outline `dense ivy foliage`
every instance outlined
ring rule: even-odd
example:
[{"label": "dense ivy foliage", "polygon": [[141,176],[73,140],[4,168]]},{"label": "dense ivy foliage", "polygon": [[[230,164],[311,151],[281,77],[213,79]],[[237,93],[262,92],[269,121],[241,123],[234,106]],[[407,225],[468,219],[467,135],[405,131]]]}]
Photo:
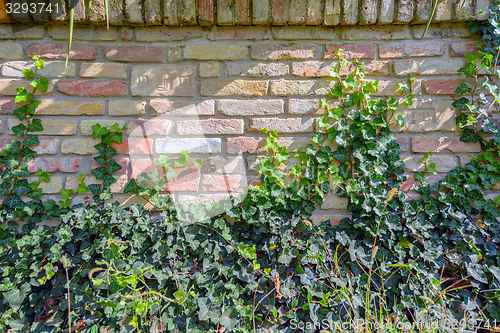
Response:
[{"label": "dense ivy foliage", "polygon": [[[153,213],[136,204],[129,208],[104,204],[113,197],[109,187],[116,181],[112,174],[122,168],[112,159],[117,153],[110,145],[122,142],[122,128],[93,126],[94,139],[100,138],[95,159],[100,166],[91,172],[103,185],[85,185],[86,175],[80,175],[77,190],[61,190],[61,201],[43,201],[39,184],[51,180],[48,173],[37,172],[38,180],[23,178],[30,175],[25,165],[37,155],[30,147],[38,145],[38,137],[30,132],[42,130],[40,121],[32,117],[39,103],[22,88],[15,100],[24,104],[14,113],[22,123],[12,129],[24,141],[15,140],[2,151],[0,161],[5,167],[1,174],[0,194],[6,196],[0,207],[1,239],[0,330],[18,329],[22,332],[56,332],[65,331],[98,332],[103,329],[119,332],[252,332],[271,328],[277,332],[333,331],[347,320],[365,320],[358,331],[373,330],[366,322],[388,325],[378,331],[389,331],[392,324],[430,323],[440,320],[483,319],[475,325],[488,328],[494,319],[500,322],[500,264],[498,257],[500,230],[498,204],[489,198],[487,190],[500,181],[500,131],[494,125],[489,111],[500,103],[499,89],[493,82],[500,38],[496,28],[500,11],[498,3],[491,7],[492,15],[488,23],[474,24],[471,31],[481,32],[488,43],[484,49],[466,56],[468,64],[458,71],[475,80],[475,85],[460,84],[456,92],[464,95],[453,104],[461,111],[456,123],[463,129],[462,142],[480,142],[484,150],[462,168],[456,168],[433,187],[425,182],[425,173],[434,171],[426,156],[426,170],[418,175],[420,200],[406,200],[400,186],[405,179],[399,147],[389,126],[405,122],[397,110],[401,104],[411,105],[413,98],[406,83],[400,83],[400,97],[374,98],[379,82],[365,80],[362,62],[347,62],[340,51],[338,63],[330,72],[335,84],[323,104],[326,115],[318,120],[320,131],[311,138],[311,143],[293,156],[299,161],[287,174],[282,171],[291,154],[277,144],[278,133],[266,130],[269,155],[260,161],[261,185],[251,186],[244,200],[231,199],[224,214],[204,219],[203,210],[181,209],[161,194],[166,182],[176,177],[175,167],[201,166],[202,161],[190,162],[185,150],[175,161],[163,156],[156,163],[166,174],[155,171],[140,175],[126,186],[125,192],[140,195],[159,209]],[[331,192],[348,199],[352,220],[345,219],[335,228],[326,222],[314,227],[309,220],[312,210]],[[46,90],[46,78],[36,79],[36,72],[23,72],[35,89]],[[94,198],[86,204],[73,204],[74,195],[91,192]],[[57,217],[61,222],[54,227],[37,222]],[[43,68],[43,61],[36,59],[36,68]]]}]

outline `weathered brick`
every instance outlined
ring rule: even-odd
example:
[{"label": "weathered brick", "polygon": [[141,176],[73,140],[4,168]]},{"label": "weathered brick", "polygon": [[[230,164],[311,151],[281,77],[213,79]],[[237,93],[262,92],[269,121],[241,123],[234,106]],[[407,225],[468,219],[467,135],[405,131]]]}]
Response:
[{"label": "weathered brick", "polygon": [[[44,128],[43,135],[76,135],[76,121],[74,120],[61,119],[51,118],[41,118],[41,124]],[[8,119],[8,125],[9,129],[10,129],[14,126],[19,124],[19,120],[15,119]],[[13,134],[13,130],[9,130],[9,133],[9,134]]]},{"label": "weathered brick", "polygon": [[236,173],[243,174],[245,173],[245,165],[243,156],[232,156],[228,157],[218,156],[213,157],[209,157],[208,159],[204,159],[203,166],[203,170],[208,173],[217,173],[232,174]]},{"label": "weathered brick", "polygon": [[284,113],[284,101],[280,99],[237,100],[232,100],[226,99],[217,101],[217,109],[218,113],[223,114],[227,116],[246,116],[269,115],[275,115]]},{"label": "weathered brick", "polygon": [[[458,162],[457,158],[453,156],[443,155],[429,157],[429,164],[435,163],[436,167],[435,168],[438,173],[447,173],[453,169],[458,166]],[[414,172],[424,171],[425,167],[424,163],[422,161],[423,155],[413,155],[409,156],[401,156],[402,159],[405,164],[405,168],[409,171]]]},{"label": "weathered brick", "polygon": [[378,0],[365,0],[361,6],[360,4],[361,13],[361,17],[360,24],[367,24],[371,25],[376,23],[378,14]]},{"label": "weathered brick", "polygon": [[[77,26],[73,28],[73,34],[72,36],[73,40],[96,41],[113,41],[117,39],[117,28],[112,26],[108,29],[102,26]],[[51,26],[49,30],[49,35],[52,39],[57,40],[68,40],[69,36],[69,30],[67,26]]]},{"label": "weathered brick", "polygon": [[214,22],[214,0],[199,0],[198,3],[199,20],[199,24],[202,26],[212,26]]},{"label": "weathered brick", "polygon": [[[108,8],[107,13],[108,19],[110,24],[119,24],[123,23],[125,18],[124,15],[123,1],[119,0],[107,0],[107,6]],[[92,2],[92,6],[88,6],[88,17],[91,22],[102,23],[106,23],[106,4],[104,0],[96,0]]]},{"label": "weathered brick", "polygon": [[320,106],[320,99],[289,99],[288,102],[288,113],[295,115],[320,115],[325,114],[325,110]]},{"label": "weathered brick", "polygon": [[397,137],[396,135],[395,140],[399,145],[402,152],[405,152],[409,150],[409,139],[405,137]]},{"label": "weathered brick", "polygon": [[[8,79],[0,79],[0,94],[8,96],[16,96],[17,94],[16,89],[24,87],[28,92],[32,92],[33,87],[29,86],[31,81],[24,80]],[[46,93],[41,92],[40,90],[36,90],[35,95],[45,95],[53,93],[53,88],[54,84],[53,81],[49,81]]]},{"label": "weathered brick", "polygon": [[186,41],[191,39],[198,38],[202,36],[202,28],[198,26],[193,26],[189,27],[161,27],[141,28],[135,29],[136,41],[141,42],[151,42],[174,41]]},{"label": "weathered brick", "polygon": [[44,158],[36,158],[32,161],[28,163],[28,170],[31,172],[35,172],[39,169],[42,169],[42,172],[55,172],[57,171],[71,173],[79,171],[78,167],[81,163],[81,158],[58,157],[50,158],[42,157]]},{"label": "weathered brick", "polygon": [[339,225],[342,220],[346,218],[351,219],[353,214],[349,213],[335,212],[321,211],[315,210],[312,214],[310,218],[311,222],[315,225],[320,225],[322,221],[329,221],[332,226],[336,226]]},{"label": "weathered brick", "polygon": [[177,26],[179,25],[178,14],[178,8],[177,1],[173,0],[163,0],[164,18],[164,22],[166,25],[173,26]]},{"label": "weathered brick", "polygon": [[274,44],[259,44],[252,46],[251,55],[252,59],[261,60],[299,60],[312,59],[318,51],[317,45],[311,44],[297,44],[289,46],[278,45]]},{"label": "weathered brick", "polygon": [[[419,0],[421,1],[416,1],[415,6],[415,10],[413,22],[416,23],[427,23],[430,17],[433,5],[433,0]],[[393,4],[395,0],[392,0]]]},{"label": "weathered brick", "polygon": [[66,139],[61,142],[61,153],[64,154],[88,155],[95,154],[99,152],[93,147],[99,143],[100,143],[100,139]]},{"label": "weathered brick", "polygon": [[[456,37],[470,37],[469,27],[463,24],[449,23],[443,23],[439,24],[431,24],[428,29],[423,39],[440,39]],[[422,38],[425,29],[425,25],[419,25],[415,26],[412,26],[412,32],[414,38],[418,39]]]},{"label": "weathered brick", "polygon": [[396,75],[405,76],[409,74],[422,75],[443,75],[458,74],[457,69],[465,65],[465,61],[461,59],[438,59],[434,60],[426,60],[406,61],[402,61],[394,62],[394,72]]},{"label": "weathered brick", "polygon": [[223,192],[221,191],[236,192],[242,190],[247,186],[247,180],[245,176],[239,175],[202,175],[202,183],[201,187],[203,191],[210,191]]},{"label": "weathered brick", "polygon": [[0,48],[0,59],[22,59],[23,52],[23,48],[22,44],[13,42],[2,42],[2,48]]},{"label": "weathered brick", "polygon": [[[109,187],[112,193],[123,193],[123,191],[128,182],[128,178],[127,175],[119,175],[116,173],[112,175],[117,181]],[[66,177],[65,186],[66,189],[76,189],[81,181],[73,176]],[[102,184],[102,180],[97,180],[93,175],[87,175],[84,180],[86,185],[97,184]],[[95,165],[96,168],[99,165]]]},{"label": "weathered brick", "polygon": [[[42,189],[42,193],[45,194],[59,194],[61,189],[62,189],[62,177],[55,176],[51,176],[50,178],[50,182],[40,182],[38,186]],[[34,176],[32,177],[27,177],[29,183],[36,181],[38,181],[38,177]]]},{"label": "weathered brick", "polygon": [[136,66],[132,67],[131,80],[131,92],[133,96],[179,96],[183,97],[194,96],[196,87],[195,80],[195,69],[192,67],[184,67],[163,65],[165,66]]},{"label": "weathered brick", "polygon": [[215,0],[217,9],[217,24],[221,26],[226,25],[231,25],[233,24],[233,20],[232,1],[230,0]]},{"label": "weathered brick", "polygon": [[[230,154],[244,154],[242,153],[259,154],[266,153],[267,151],[264,147],[266,143],[265,139],[261,137],[231,137],[227,139],[227,153]],[[306,147],[310,142],[310,138],[293,137],[295,138],[287,137],[281,137],[277,142],[279,147],[286,147],[288,152],[293,152],[302,147]]]},{"label": "weathered brick", "polygon": [[391,23],[394,21],[395,7],[395,0],[381,0],[380,6],[379,9],[380,10],[378,20],[379,23]]},{"label": "weathered brick", "polygon": [[273,27],[272,30],[275,39],[280,40],[335,40],[340,37],[336,34],[335,35],[333,28],[325,27]]},{"label": "weathered brick", "polygon": [[182,0],[178,2],[179,23],[182,25],[196,25],[197,23],[196,12],[196,1],[192,0]]},{"label": "weathered brick", "polygon": [[13,114],[13,111],[17,109],[20,105],[19,103],[15,103],[15,100],[13,99],[0,99],[0,114],[3,115],[9,115]]},{"label": "weathered brick", "polygon": [[203,96],[213,96],[218,97],[233,96],[254,97],[258,97],[262,96],[266,94],[268,89],[268,81],[251,81],[236,80],[232,81],[205,81],[201,83],[200,88],[200,94]]},{"label": "weathered brick", "polygon": [[[332,66],[337,66],[339,62],[333,61],[328,61],[324,62],[318,61],[308,61],[304,62],[292,63],[292,73],[294,76],[305,77],[325,77],[330,76],[330,70]],[[365,63],[364,74],[368,76],[389,76],[392,71],[392,63],[389,61],[372,60]],[[340,75],[343,76],[354,73],[357,68],[357,64],[354,62],[349,62],[349,64],[340,68]]]},{"label": "weathered brick", "polygon": [[158,46],[141,46],[134,45],[132,46],[103,46],[104,51],[105,55],[108,59],[113,61],[134,62],[139,62],[143,61],[152,62],[159,62],[163,61],[164,55],[164,47]]},{"label": "weathered brick", "polygon": [[166,100],[160,99],[155,100],[151,100],[150,104],[152,115],[161,115],[184,116],[202,115],[207,116],[214,115],[215,101],[211,100],[207,100],[199,102],[175,101]]},{"label": "weathered brick", "polygon": [[459,79],[424,79],[423,82],[426,94],[437,95],[452,95],[460,83],[465,81]]},{"label": "weathered brick", "polygon": [[176,125],[177,129],[177,133],[180,135],[222,135],[239,134],[243,134],[244,128],[244,123],[242,119],[216,119],[212,118],[207,120],[198,120],[178,121]]},{"label": "weathered brick", "polygon": [[288,25],[301,25],[305,24],[307,15],[306,7],[307,1],[305,0],[290,0],[290,9]]},{"label": "weathered brick", "polygon": [[[32,149],[37,152],[38,155],[53,155],[57,153],[57,149],[59,140],[55,138],[49,138],[39,137],[39,140],[40,144],[36,146],[30,147]],[[5,145],[9,144],[8,143],[12,142],[13,139],[0,139],[0,151],[4,149]]]},{"label": "weathered brick", "polygon": [[109,63],[103,63],[94,62],[90,63],[81,63],[80,76],[86,78],[108,78],[127,79],[127,64]]},{"label": "weathered brick", "polygon": [[5,24],[0,26],[0,39],[40,39],[44,37],[45,30],[43,25],[37,26],[30,26],[20,25],[16,24],[16,25]]},{"label": "weathered brick", "polygon": [[234,3],[234,20],[236,24],[243,25],[249,25],[250,23],[250,0],[235,0]]},{"label": "weathered brick", "polygon": [[284,76],[288,74],[288,64],[280,63],[228,63],[226,66],[226,74],[229,76],[256,77],[275,77]]},{"label": "weathered brick", "polygon": [[324,59],[330,59],[335,58],[338,51],[340,49],[344,50],[342,57],[349,59],[376,59],[377,50],[376,45],[372,44],[364,43],[338,43],[336,44],[329,44],[325,45],[325,52]]},{"label": "weathered brick", "polygon": [[315,26],[321,25],[322,21],[322,16],[323,2],[319,0],[308,0],[307,3],[307,11],[306,24],[309,25],[317,25]]},{"label": "weathered brick", "polygon": [[446,43],[442,42],[408,42],[404,43],[385,43],[380,45],[380,58],[394,58],[417,57],[421,57],[440,56],[444,54],[446,50]]},{"label": "weathered brick", "polygon": [[433,100],[425,101],[415,100],[412,108],[400,108],[396,114],[403,113],[405,120],[405,126],[402,128],[395,124],[390,127],[393,132],[412,132],[419,133],[441,131],[454,132],[456,129],[455,112],[456,108],[451,105],[452,100]]},{"label": "weathered brick", "polygon": [[194,60],[239,60],[245,58],[248,52],[247,46],[241,45],[215,45],[211,44],[209,45],[189,45],[184,48],[184,58]]},{"label": "weathered brick", "polygon": [[333,193],[329,193],[324,196],[323,202],[321,206],[321,209],[327,210],[329,209],[342,210],[347,210],[348,200],[349,199],[339,197]]},{"label": "weathered brick", "polygon": [[118,154],[131,155],[148,155],[152,154],[153,144],[153,140],[149,139],[137,138],[130,138],[128,139],[123,139],[122,143],[120,144],[113,142],[112,147],[116,150]]},{"label": "weathered brick", "polygon": [[80,80],[76,81],[59,81],[57,85],[57,89],[62,93],[72,96],[89,97],[101,97],[122,96],[126,96],[126,84],[122,82],[116,81],[87,81]]},{"label": "weathered brick", "polygon": [[462,57],[469,53],[473,53],[481,49],[477,47],[478,43],[479,45],[483,44],[482,42],[478,41],[458,41],[456,42],[452,42],[451,45],[451,55],[454,56],[458,57]]},{"label": "weathered brick", "polygon": [[272,96],[320,96],[327,95],[335,81],[327,80],[280,80],[278,81],[272,81],[271,84],[270,92]]},{"label": "weathered brick", "polygon": [[41,100],[42,103],[38,107],[36,111],[35,115],[66,115],[70,116],[89,115],[104,115],[104,102],[96,101],[68,100]]},{"label": "weathered brick", "polygon": [[[114,157],[113,160],[114,160],[123,168],[115,172],[115,174],[127,174],[129,163],[130,165],[130,158],[128,157]],[[91,170],[100,166],[93,158],[91,164]]]},{"label": "weathered brick", "polygon": [[102,127],[106,127],[110,128],[112,126],[116,123],[122,128],[125,124],[124,121],[115,120],[111,119],[83,119],[85,120],[81,120],[79,126],[80,130],[80,134],[84,136],[92,136],[93,131],[91,127],[96,124],[100,124]]},{"label": "weathered brick", "polygon": [[118,99],[120,100],[115,100],[109,101],[108,108],[108,116],[140,116],[145,115],[146,103],[145,101]]},{"label": "weathered brick", "polygon": [[270,130],[277,130],[278,133],[308,133],[313,132],[314,126],[314,119],[308,118],[250,118],[247,130],[255,132],[261,132],[266,128]]},{"label": "weathered brick", "polygon": [[461,142],[459,137],[412,137],[411,142],[412,152],[421,152],[450,153],[471,153],[476,152],[476,153],[481,151],[481,147],[479,143],[465,142]]},{"label": "weathered brick", "polygon": [[324,25],[328,26],[332,26],[337,25],[340,23],[341,1],[342,0],[326,0],[325,2],[324,19]]},{"label": "weathered brick", "polygon": [[168,47],[167,50],[167,62],[177,62],[182,61],[182,51],[181,47],[177,46],[172,46],[174,47]]},{"label": "weathered brick", "polygon": [[[35,55],[38,55],[43,58],[52,59],[65,59],[66,57],[67,46],[60,44],[46,42],[44,43],[36,43],[29,46],[26,51],[27,56],[31,58]],[[74,60],[95,60],[97,56],[97,51],[95,46],[91,45],[73,44],[70,51],[69,55],[69,59]]]},{"label": "weathered brick", "polygon": [[[68,63],[67,68],[64,61],[46,61],[44,64],[44,68],[37,71],[37,75],[38,74],[44,77],[50,78],[55,77],[75,77],[75,62]],[[7,62],[2,65],[2,75],[9,77],[20,77],[25,78],[21,71],[24,69],[30,69],[34,71],[34,61],[15,61],[13,62]]]},{"label": "weathered brick", "polygon": [[173,121],[166,119],[154,119],[140,120],[132,120],[128,122],[128,126],[127,133],[128,136],[140,136],[144,137],[155,136],[165,136],[169,134],[173,126]]},{"label": "weathered brick", "polygon": [[269,28],[256,26],[252,27],[219,27],[215,26],[211,28],[208,34],[207,39],[212,40],[266,40],[272,38],[269,32]]},{"label": "weathered brick", "polygon": [[331,62],[311,61],[304,62],[294,62],[292,65],[292,73],[294,76],[307,77],[315,77],[330,76],[330,68],[336,64]]},{"label": "weathered brick", "polygon": [[199,76],[204,78],[209,77],[219,77],[219,64],[217,63],[201,63],[199,66]]},{"label": "weathered brick", "polygon": [[390,80],[379,80],[379,90],[378,92],[373,94],[373,95],[378,96],[396,96],[397,94],[401,94],[401,92],[399,88],[398,81]]},{"label": "weathered brick", "polygon": [[270,22],[270,0],[253,0],[253,18],[252,23],[255,25],[268,25]]},{"label": "weathered brick", "polygon": [[133,39],[133,29],[132,29],[128,27],[123,27],[120,29],[120,33],[122,41],[132,41]]},{"label": "weathered brick", "polygon": [[347,40],[401,40],[410,38],[410,31],[408,25],[389,25],[385,26],[373,26],[369,27],[357,26],[343,26],[343,32],[342,39]]},{"label": "weathered brick", "polygon": [[126,10],[125,17],[128,22],[133,23],[143,23],[142,10],[143,12],[143,3],[139,1],[129,0],[125,0],[124,5]]},{"label": "weathered brick", "polygon": [[183,148],[187,149],[188,153],[221,153],[221,139],[217,138],[162,138],[156,140],[155,147],[155,152],[162,154],[178,154]]}]

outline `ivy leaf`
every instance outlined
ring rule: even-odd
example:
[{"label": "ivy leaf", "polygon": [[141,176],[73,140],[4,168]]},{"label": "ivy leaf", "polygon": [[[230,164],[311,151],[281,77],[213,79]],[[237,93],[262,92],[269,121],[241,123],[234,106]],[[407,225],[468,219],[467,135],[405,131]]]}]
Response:
[{"label": "ivy leaf", "polygon": [[219,308],[215,307],[216,306],[212,307],[212,303],[208,297],[201,297],[197,299],[197,303],[199,308],[198,318],[202,321],[206,321],[210,320],[214,323],[215,321],[215,323],[219,321],[220,312]]},{"label": "ivy leaf", "polygon": [[465,128],[463,133],[459,140],[462,142],[471,142],[476,143],[481,138],[480,136],[474,129],[470,128]]},{"label": "ivy leaf", "polygon": [[92,174],[94,175],[96,179],[101,180],[102,180],[107,173],[106,168],[103,166],[96,168],[91,170]]},{"label": "ivy leaf", "polygon": [[2,182],[0,185],[0,196],[6,195],[10,191],[11,185],[11,183],[9,182]]},{"label": "ivy leaf", "polygon": [[60,189],[61,197],[63,199],[68,199],[73,193],[73,189]]},{"label": "ivy leaf", "polygon": [[128,183],[124,189],[124,193],[129,193],[136,194],[138,191],[139,193],[140,187],[137,185],[136,180],[136,179],[131,179],[129,183]]},{"label": "ivy leaf", "polygon": [[471,92],[471,88],[469,87],[467,83],[463,82],[461,82],[455,90],[455,93],[458,94],[466,94]]},{"label": "ivy leaf", "polygon": [[96,124],[92,126],[91,127],[93,134],[93,139],[96,139],[103,136],[107,135],[109,132],[106,127],[101,127],[101,125],[97,123],[98,124]]},{"label": "ivy leaf", "polygon": [[37,118],[33,119],[32,120],[28,125],[28,129],[30,132],[34,132],[43,131],[43,127],[41,124],[41,120]]},{"label": "ivy leaf", "polygon": [[31,191],[31,187],[29,185],[28,180],[24,179],[21,179],[17,181],[13,190],[13,192],[19,196],[20,196],[30,191]]},{"label": "ivy leaf", "polygon": [[27,294],[30,290],[31,289],[28,283],[24,283],[18,290],[18,288],[14,288],[4,294],[4,301],[6,302],[12,307],[17,309],[18,308],[22,305]]},{"label": "ivy leaf", "polygon": [[38,80],[33,80],[30,85],[39,90],[45,93],[47,91],[48,85],[48,79],[44,77],[42,77]]},{"label": "ivy leaf", "polygon": [[39,141],[38,135],[32,134],[28,134],[26,139],[23,141],[23,145],[24,147],[35,146],[41,143]]},{"label": "ivy leaf", "polygon": [[469,99],[465,98],[466,97],[462,97],[458,100],[453,102],[452,105],[452,106],[456,107],[460,109],[460,111],[464,111],[468,110],[468,106],[467,104],[469,103]]},{"label": "ivy leaf", "polygon": [[108,173],[112,174],[113,173],[122,169],[122,165],[121,167],[116,161],[111,159],[107,163],[107,169]]},{"label": "ivy leaf", "polygon": [[78,194],[81,194],[90,192],[90,191],[86,185],[86,184],[82,182],[83,183],[79,183],[76,190]]},{"label": "ivy leaf", "polygon": [[31,93],[27,93],[26,89],[23,87],[21,88],[16,88],[17,96],[16,94],[15,101],[16,103],[27,102],[31,101],[33,98],[33,94]]},{"label": "ivy leaf", "polygon": [[26,126],[22,123],[21,123],[17,125],[12,127],[12,131],[13,131],[16,137],[24,137],[25,133],[23,132],[26,130]]},{"label": "ivy leaf", "polygon": [[197,159],[196,159],[193,164],[194,164],[194,166],[199,168],[203,167],[203,162],[205,161],[201,158]]}]

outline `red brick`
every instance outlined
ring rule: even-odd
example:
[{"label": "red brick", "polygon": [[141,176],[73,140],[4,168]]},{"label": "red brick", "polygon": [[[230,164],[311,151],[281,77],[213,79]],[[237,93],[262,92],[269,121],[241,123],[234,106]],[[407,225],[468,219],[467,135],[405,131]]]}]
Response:
[{"label": "red brick", "polygon": [[177,125],[177,133],[180,135],[228,135],[232,134],[235,135],[239,134],[243,134],[244,130],[244,121],[241,119],[208,119],[206,120],[200,120],[178,121],[176,127]]},{"label": "red brick", "polygon": [[247,184],[247,178],[241,175],[203,175],[202,180],[202,191],[211,191],[224,192],[222,191],[231,192],[236,192],[245,188]]},{"label": "red brick", "polygon": [[270,35],[268,27],[213,27],[208,34],[208,39],[211,40],[265,40],[270,39]]},{"label": "red brick", "polygon": [[85,97],[99,97],[122,96],[126,96],[126,87],[125,83],[117,81],[86,81],[81,80],[77,81],[59,81],[57,85],[57,89],[61,92],[67,95]]},{"label": "red brick", "polygon": [[78,167],[81,163],[82,158],[73,158],[64,157],[60,158],[38,158],[28,163],[28,170],[31,172],[36,172],[40,168],[44,172],[54,172],[58,171],[65,172],[78,172]]},{"label": "red brick", "polygon": [[274,44],[260,44],[252,46],[251,55],[252,59],[263,60],[287,60],[294,59],[292,60],[312,59],[318,51],[317,45],[311,44],[293,44],[289,46],[286,46]]},{"label": "red brick", "polygon": [[116,150],[118,154],[130,155],[141,154],[152,154],[153,140],[149,139],[123,139],[122,144],[114,143],[113,142],[112,147]]},{"label": "red brick", "polygon": [[[127,172],[128,166],[130,162],[129,158],[127,157],[116,157],[112,159],[114,160],[123,168],[115,172],[117,174],[126,174]],[[91,169],[93,169],[101,166],[93,159],[92,158]]]},{"label": "red brick", "polygon": [[478,41],[458,41],[456,42],[452,42],[451,45],[451,52],[452,56],[462,57],[469,53],[473,53],[481,49],[476,46],[479,43],[483,44],[482,42]]},{"label": "red brick", "polygon": [[434,41],[428,42],[419,42],[397,43],[388,43],[380,45],[380,58],[396,58],[432,56],[440,56],[444,54],[446,50],[446,43]]},{"label": "red brick", "polygon": [[342,44],[333,44],[325,45],[325,59],[330,59],[334,58],[339,49],[344,49],[343,56],[349,59],[372,59],[376,58],[376,51],[377,53],[376,45],[372,44],[358,43],[346,43]]},{"label": "red brick", "polygon": [[234,17],[235,23],[241,25],[249,25],[250,23],[250,14],[249,10],[250,10],[249,0],[235,0],[235,4]]},{"label": "red brick", "polygon": [[121,29],[121,33],[122,41],[132,41],[133,39],[133,30],[131,28],[125,27]]},{"label": "red brick", "polygon": [[14,103],[16,102],[12,99],[0,99],[0,114],[3,115],[10,115],[14,113],[12,112],[21,106],[23,105],[20,103]]},{"label": "red brick", "polygon": [[199,18],[199,22],[201,26],[210,26],[213,24],[214,20],[214,5],[213,0],[199,0],[198,3]]},{"label": "red brick", "polygon": [[106,57],[110,60],[116,61],[133,62],[162,62],[164,55],[164,48],[156,46],[105,46],[103,47]]},{"label": "red brick", "polygon": [[408,150],[409,148],[409,142],[408,138],[404,137],[395,137],[396,142],[398,143],[402,152],[404,152]]},{"label": "red brick", "polygon": [[273,1],[272,10],[272,14],[273,24],[278,25],[285,25],[287,21],[287,11],[286,13],[287,5],[287,1],[285,0],[275,0]]},{"label": "red brick", "polygon": [[[32,57],[35,55],[39,55],[43,58],[52,59],[66,59],[66,53],[67,47],[68,46],[54,43],[36,43],[29,46],[26,52],[28,57]],[[69,59],[76,60],[95,60],[97,55],[97,51],[95,46],[91,45],[73,44],[70,51],[69,55]]]},{"label": "red brick", "polygon": [[[35,151],[40,155],[52,155],[57,153],[57,150],[58,140],[54,138],[39,138],[40,145],[34,146],[29,147],[29,148],[34,150]],[[10,142],[15,139],[0,139],[0,152],[4,148],[6,144],[10,143]]]},{"label": "red brick", "polygon": [[[420,184],[420,181],[416,181],[413,175],[411,174],[406,174],[407,180],[401,183],[400,191],[407,192],[414,189],[416,186]],[[442,180],[446,177],[446,174],[427,174],[423,176],[428,184],[429,183],[432,186]]]},{"label": "red brick", "polygon": [[454,92],[455,90],[461,82],[465,81],[461,79],[422,79],[425,90],[427,94],[438,95],[450,95],[455,94]]},{"label": "red brick", "polygon": [[128,122],[127,135],[132,136],[141,136],[145,137],[152,136],[165,136],[169,134],[173,124],[172,120],[160,119],[150,119],[148,120],[133,120]]},{"label": "red brick", "polygon": [[461,142],[458,137],[412,137],[411,140],[412,152],[424,152],[447,153],[468,153],[479,152],[481,151],[481,147],[479,143],[465,142]]}]

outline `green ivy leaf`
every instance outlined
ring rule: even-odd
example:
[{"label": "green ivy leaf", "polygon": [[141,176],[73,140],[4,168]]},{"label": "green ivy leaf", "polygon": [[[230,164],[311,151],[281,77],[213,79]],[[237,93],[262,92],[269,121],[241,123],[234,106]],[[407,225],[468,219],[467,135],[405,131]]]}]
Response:
[{"label": "green ivy leaf", "polygon": [[16,137],[24,137],[25,135],[26,126],[22,123],[21,123],[17,125],[12,127],[12,131],[13,131]]},{"label": "green ivy leaf", "polygon": [[31,132],[34,132],[43,131],[43,127],[41,124],[41,120],[36,118],[34,119],[32,119],[28,126],[28,130]]}]

